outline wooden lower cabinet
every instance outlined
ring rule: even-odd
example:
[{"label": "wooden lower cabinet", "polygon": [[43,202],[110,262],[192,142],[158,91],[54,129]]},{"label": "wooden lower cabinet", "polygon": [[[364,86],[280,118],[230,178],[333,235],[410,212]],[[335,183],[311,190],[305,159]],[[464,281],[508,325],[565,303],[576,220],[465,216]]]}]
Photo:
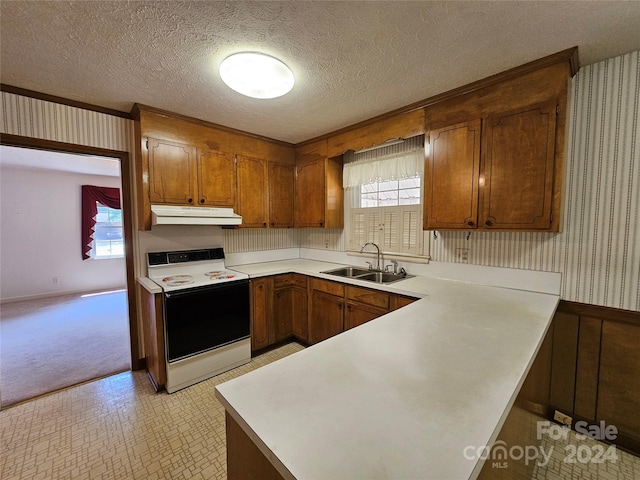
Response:
[{"label": "wooden lower cabinet", "polygon": [[376,318],[388,313],[389,310],[349,301],[347,301],[347,306],[344,323],[344,330],[347,330],[356,327]]},{"label": "wooden lower cabinet", "polygon": [[153,386],[156,391],[163,389],[166,382],[166,368],[164,334],[162,293],[153,294],[140,285],[138,285],[139,294],[143,324],[143,335],[147,370]]},{"label": "wooden lower cabinet", "polygon": [[356,327],[385,314],[389,312],[389,294],[377,290],[351,286],[347,286],[345,292],[347,303],[344,326],[345,330]]},{"label": "wooden lower cabinet", "polygon": [[344,303],[344,298],[340,296],[330,294],[317,290],[312,290],[311,307],[309,322],[309,331],[308,340],[311,345],[327,339],[340,333],[343,331]]},{"label": "wooden lower cabinet", "polygon": [[403,307],[408,305],[418,300],[417,298],[409,297],[401,295],[390,295],[390,301],[389,310],[391,311],[396,310]]},{"label": "wooden lower cabinet", "polygon": [[275,334],[273,326],[273,312],[272,308],[273,300],[273,279],[268,277],[251,280],[251,294],[250,298],[251,304],[251,345],[252,351],[258,350],[266,347],[273,343]]},{"label": "wooden lower cabinet", "polygon": [[251,337],[252,351],[260,350],[292,337],[309,344],[317,343],[338,334],[347,329],[353,328],[413,302],[415,298],[391,294],[379,290],[354,286],[305,276],[300,274],[289,273],[251,280]]},{"label": "wooden lower cabinet", "polygon": [[304,275],[292,274],[286,274],[259,278],[251,281],[251,338],[252,352],[265,348],[294,336],[304,342],[308,341],[307,325],[308,321],[307,290],[307,280]]},{"label": "wooden lower cabinet", "polygon": [[293,335],[298,339],[308,344],[308,300],[307,287],[294,286],[291,287],[292,305],[292,325]]},{"label": "wooden lower cabinet", "polygon": [[618,437],[611,442],[640,455],[640,348],[640,313],[568,302],[561,302],[554,319],[553,334],[553,354],[551,367],[550,398],[551,409],[560,411],[572,417],[574,422],[583,420],[591,424],[604,423],[618,428]]},{"label": "wooden lower cabinet", "polygon": [[293,289],[290,285],[282,288],[275,289],[273,303],[274,333],[273,341],[277,343],[292,336],[293,332]]}]

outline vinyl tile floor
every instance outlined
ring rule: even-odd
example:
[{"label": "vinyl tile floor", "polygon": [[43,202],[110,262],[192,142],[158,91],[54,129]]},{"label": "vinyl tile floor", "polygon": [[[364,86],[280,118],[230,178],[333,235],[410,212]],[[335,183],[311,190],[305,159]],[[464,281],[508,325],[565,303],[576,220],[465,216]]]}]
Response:
[{"label": "vinyl tile floor", "polygon": [[[248,364],[173,394],[155,393],[144,371],[127,372],[70,388],[14,406],[0,412],[0,478],[30,480],[43,479],[226,479],[225,417],[223,407],[214,396],[214,386],[303,349],[298,343],[290,343],[256,357]],[[553,469],[539,469],[533,478],[559,480],[588,478],[625,479],[640,478],[640,459],[619,451],[618,461],[606,465],[606,471],[593,469],[588,464],[583,470],[564,468],[559,458]]]}]

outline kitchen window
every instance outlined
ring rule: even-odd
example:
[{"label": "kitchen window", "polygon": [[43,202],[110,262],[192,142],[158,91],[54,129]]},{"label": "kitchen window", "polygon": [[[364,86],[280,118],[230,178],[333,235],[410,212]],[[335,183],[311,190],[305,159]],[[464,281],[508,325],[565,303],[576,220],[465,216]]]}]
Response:
[{"label": "kitchen window", "polygon": [[418,136],[393,145],[361,152],[347,152],[344,156],[345,163],[344,170],[346,237],[346,247],[348,251],[359,253],[363,244],[370,241],[378,244],[382,251],[390,257],[425,257],[425,243],[428,248],[428,237],[422,230],[422,180],[424,161],[424,136]]}]

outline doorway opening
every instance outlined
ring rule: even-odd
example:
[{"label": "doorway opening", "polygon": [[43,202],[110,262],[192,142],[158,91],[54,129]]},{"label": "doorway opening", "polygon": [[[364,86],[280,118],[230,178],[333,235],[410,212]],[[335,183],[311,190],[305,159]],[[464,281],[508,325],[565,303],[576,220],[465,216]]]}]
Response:
[{"label": "doorway opening", "polygon": [[[0,405],[4,407],[59,389],[126,370],[139,368],[133,262],[130,159],[127,153],[25,138],[3,136],[0,154],[2,210],[1,221],[0,317],[2,332],[0,354]],[[98,225],[93,232],[90,259],[84,259],[80,230],[81,216],[81,184],[120,189],[122,201],[121,210],[122,225],[117,229],[117,211],[105,212],[98,203]]]}]

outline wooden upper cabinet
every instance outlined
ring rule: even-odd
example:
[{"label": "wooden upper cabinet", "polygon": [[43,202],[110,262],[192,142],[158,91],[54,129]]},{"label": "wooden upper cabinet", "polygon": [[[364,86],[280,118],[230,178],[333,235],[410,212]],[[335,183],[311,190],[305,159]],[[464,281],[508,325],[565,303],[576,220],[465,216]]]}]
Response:
[{"label": "wooden upper cabinet", "polygon": [[216,151],[197,148],[198,195],[198,205],[225,207],[235,207],[236,201],[236,168],[235,159],[232,154]]},{"label": "wooden upper cabinet", "polygon": [[425,172],[425,184],[424,219],[425,229],[464,229],[475,228],[477,224],[478,202],[478,186],[480,162],[481,128],[481,120],[476,120],[433,130],[429,134],[429,152],[426,159]]},{"label": "wooden upper cabinet", "polygon": [[269,226],[276,228],[289,228],[294,226],[294,222],[295,166],[293,165],[276,163],[269,163],[268,182],[269,216]]},{"label": "wooden upper cabinet", "polygon": [[237,159],[238,205],[238,213],[244,218],[241,227],[265,228],[267,227],[280,228],[294,227],[294,188],[295,166],[290,164],[273,163],[268,161],[239,155]]},{"label": "wooden upper cabinet", "polygon": [[149,185],[149,199],[151,203],[158,203],[230,207],[235,207],[236,185],[235,161],[232,155],[216,151],[197,148],[191,145],[152,138],[148,138]]},{"label": "wooden upper cabinet", "polygon": [[268,190],[267,177],[267,162],[264,160],[238,155],[237,160],[238,204],[238,212],[242,217],[242,227],[267,227],[268,223],[268,203],[267,194]]},{"label": "wooden upper cabinet", "polygon": [[342,157],[326,158],[327,142],[325,140],[303,146],[296,149],[295,204],[295,227],[304,227],[343,228],[344,219],[344,192],[342,182]]},{"label": "wooden upper cabinet", "polygon": [[197,193],[197,173],[196,150],[194,146],[163,140],[152,138],[147,139],[149,175],[149,199],[151,203],[158,203],[194,205]]},{"label": "wooden upper cabinet", "polygon": [[481,184],[480,193],[481,217],[482,227],[488,229],[499,229],[544,230],[549,229],[552,223],[552,204],[554,184],[554,163],[555,157],[557,101],[551,101],[545,103],[505,113],[489,116],[486,123],[485,142],[480,180]]},{"label": "wooden upper cabinet", "polygon": [[470,229],[513,231],[558,231],[559,223],[553,216],[554,197],[559,179],[555,163],[557,102],[553,100],[470,121],[432,130],[430,134],[430,148],[425,167],[424,228],[445,230]]},{"label": "wooden upper cabinet", "polygon": [[296,166],[296,194],[295,198],[296,212],[295,223],[296,227],[323,227],[325,224],[325,213],[324,209],[325,199],[325,180],[324,176],[325,170],[324,165],[325,159],[320,159],[315,161]]}]

